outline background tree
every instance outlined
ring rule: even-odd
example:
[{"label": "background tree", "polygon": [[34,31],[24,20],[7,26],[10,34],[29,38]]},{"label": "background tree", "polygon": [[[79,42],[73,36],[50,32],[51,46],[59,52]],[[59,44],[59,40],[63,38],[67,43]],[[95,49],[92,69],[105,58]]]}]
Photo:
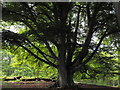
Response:
[{"label": "background tree", "polygon": [[117,19],[118,17],[119,27],[120,25],[120,2],[115,2],[113,3],[115,8]]},{"label": "background tree", "polygon": [[8,76],[9,76],[15,71],[13,69],[15,68],[10,67],[11,62],[12,63],[11,59],[11,55],[10,55],[4,51],[1,51],[2,55],[2,69],[3,73],[1,74]]},{"label": "background tree", "polygon": [[[59,3],[61,2],[51,2],[47,3],[37,2],[14,2],[10,3],[4,3],[3,6],[3,21],[14,22],[20,22],[27,27],[29,29],[21,33],[15,33],[8,30],[3,30],[3,35],[2,35],[4,43],[2,44],[12,45],[10,44],[21,47],[29,53],[34,57],[41,62],[43,62],[57,69],[58,69],[58,73],[59,85],[62,87],[67,87],[74,86],[73,77],[73,76],[76,71],[83,70],[83,67],[87,67],[88,63],[89,62],[95,59],[93,57],[97,57],[96,61],[100,62],[98,61],[104,62],[104,59],[106,60],[111,59],[106,56],[103,60],[100,54],[102,54],[101,50],[107,46],[103,44],[104,39],[109,38],[110,35],[115,33],[119,33],[119,29],[115,12],[114,8],[112,3],[106,3],[108,2],[103,3],[99,2],[95,3],[83,3],[79,2],[77,3],[65,2]],[[40,47],[42,46],[46,47],[43,49]]]}]

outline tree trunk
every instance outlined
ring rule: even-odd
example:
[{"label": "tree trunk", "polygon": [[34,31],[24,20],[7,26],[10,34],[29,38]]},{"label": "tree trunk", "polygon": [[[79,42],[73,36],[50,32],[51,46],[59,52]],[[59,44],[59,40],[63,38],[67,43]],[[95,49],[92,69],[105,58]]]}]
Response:
[{"label": "tree trunk", "polygon": [[73,87],[75,86],[73,79],[73,77],[74,71],[73,73],[70,69],[66,69],[66,67],[64,66],[60,66],[58,69],[59,85],[59,86],[64,88]]},{"label": "tree trunk", "polygon": [[74,73],[72,68],[68,67],[66,61],[66,48],[65,41],[65,37],[64,34],[61,38],[61,44],[58,50],[59,52],[58,57],[59,55],[58,66],[58,74],[59,86],[62,88],[67,88],[74,87],[73,76]]}]

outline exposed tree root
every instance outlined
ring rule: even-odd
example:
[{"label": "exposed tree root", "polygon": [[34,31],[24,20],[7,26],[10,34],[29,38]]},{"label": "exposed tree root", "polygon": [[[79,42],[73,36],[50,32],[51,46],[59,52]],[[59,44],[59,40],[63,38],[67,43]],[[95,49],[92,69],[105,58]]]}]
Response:
[{"label": "exposed tree root", "polygon": [[59,84],[58,80],[57,82],[56,82],[51,86],[48,88],[53,88],[60,87]]},{"label": "exposed tree root", "polygon": [[62,90],[60,89],[65,90],[63,89],[68,90],[77,90],[81,89],[77,86],[79,85],[74,84],[76,85],[65,87],[60,87],[60,86],[58,81],[56,82],[51,86],[47,88],[54,88],[52,89],[56,88],[55,89],[57,88],[57,90]]}]

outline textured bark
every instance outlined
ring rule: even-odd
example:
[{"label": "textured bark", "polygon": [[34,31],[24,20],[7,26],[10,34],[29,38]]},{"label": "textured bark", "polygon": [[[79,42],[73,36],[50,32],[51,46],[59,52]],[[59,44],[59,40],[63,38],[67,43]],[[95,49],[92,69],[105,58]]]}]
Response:
[{"label": "textured bark", "polygon": [[73,71],[71,68],[67,67],[66,62],[66,49],[64,45],[64,41],[62,38],[62,43],[63,43],[59,49],[59,54],[58,67],[58,72],[59,86],[62,87],[66,87],[64,88],[69,87],[73,87],[74,86],[73,77],[74,72]]},{"label": "textured bark", "polygon": [[59,86],[62,87],[74,87],[75,85],[74,86],[73,75],[74,73],[70,70],[66,69],[63,65],[61,68],[60,66],[58,70],[59,78]]}]

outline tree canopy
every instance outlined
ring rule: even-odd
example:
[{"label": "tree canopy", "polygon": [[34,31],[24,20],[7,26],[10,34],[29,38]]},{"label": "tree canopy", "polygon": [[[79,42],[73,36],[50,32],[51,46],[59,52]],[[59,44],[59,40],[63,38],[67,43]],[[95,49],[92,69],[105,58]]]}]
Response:
[{"label": "tree canopy", "polygon": [[[119,63],[115,61],[117,60],[111,59],[117,55],[113,53],[117,50],[114,43],[117,39],[118,38],[113,39],[115,40],[114,42],[109,38],[113,35],[119,35],[120,33],[120,29],[118,24],[118,20],[116,16],[115,10],[113,4],[110,2],[103,2],[105,3],[99,2],[10,2],[8,3],[4,3],[2,7],[3,11],[2,13],[3,15],[3,21],[13,23],[17,23],[22,25],[26,27],[24,30],[21,30],[17,33],[13,32],[9,30],[3,30],[2,34],[3,44],[15,48],[18,46],[18,49],[22,47],[25,51],[25,53],[28,53],[35,59],[45,63],[57,69],[58,69],[59,85],[63,87],[66,86],[71,86],[74,84],[73,81],[73,75],[76,71],[89,70],[91,70],[87,71],[93,75],[95,72],[98,73],[102,73],[96,68],[106,68],[106,70],[104,71],[110,70],[114,71],[119,66],[114,66],[112,62],[117,63]],[[93,67],[92,67],[91,63],[98,63],[102,65],[98,67],[97,66]],[[118,40],[116,43],[119,44]],[[114,73],[112,72],[106,72],[109,73]]]}]

